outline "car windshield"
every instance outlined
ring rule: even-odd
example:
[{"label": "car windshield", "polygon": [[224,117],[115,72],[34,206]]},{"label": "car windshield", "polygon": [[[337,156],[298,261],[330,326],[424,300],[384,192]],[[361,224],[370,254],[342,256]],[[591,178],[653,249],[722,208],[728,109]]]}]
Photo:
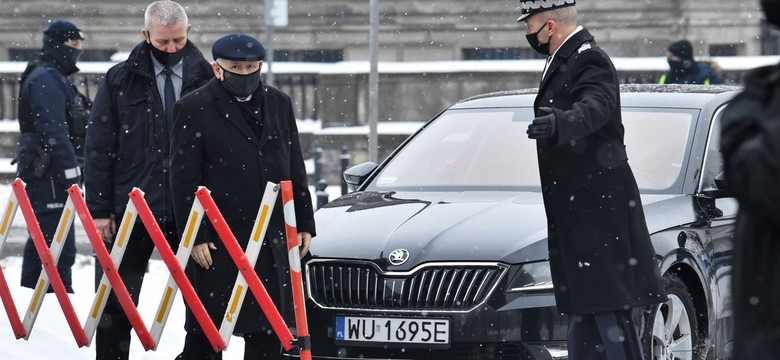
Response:
[{"label": "car windshield", "polygon": [[[442,191],[487,190],[538,191],[540,186],[535,141],[529,140],[525,132],[533,114],[531,108],[492,108],[488,109],[451,109],[445,112],[409,141],[381,170],[368,186],[367,190],[384,191]],[[649,193],[679,192],[688,159],[687,155],[696,111],[687,109],[623,108],[623,118],[625,130],[625,140],[630,164],[635,175],[640,189]]]}]

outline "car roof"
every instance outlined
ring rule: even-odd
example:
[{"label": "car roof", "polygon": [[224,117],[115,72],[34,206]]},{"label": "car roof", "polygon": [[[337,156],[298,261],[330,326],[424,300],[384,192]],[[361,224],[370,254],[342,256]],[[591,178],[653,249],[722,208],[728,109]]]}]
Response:
[{"label": "car roof", "polygon": [[[724,96],[730,98],[743,89],[738,86],[717,85],[637,84],[625,84],[620,86],[622,106],[635,106],[685,108],[701,108],[714,98]],[[452,109],[483,108],[532,106],[539,88],[530,88],[489,93],[475,96],[462,100],[450,108]]]}]

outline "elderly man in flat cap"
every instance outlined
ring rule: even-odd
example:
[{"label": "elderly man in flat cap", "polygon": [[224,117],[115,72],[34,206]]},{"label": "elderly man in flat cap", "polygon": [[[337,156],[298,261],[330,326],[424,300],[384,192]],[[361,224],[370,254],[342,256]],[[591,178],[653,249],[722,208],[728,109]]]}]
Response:
[{"label": "elderly man in flat cap", "polygon": [[533,48],[548,57],[534,105],[536,117],[528,127],[528,137],[536,141],[543,197],[548,223],[548,246],[556,303],[559,310],[569,315],[568,346],[570,359],[643,359],[643,354],[635,325],[632,319],[632,309],[660,303],[666,299],[645,220],[638,188],[627,159],[623,138],[618,76],[609,56],[601,49],[587,30],[577,24],[576,0],[521,0],[522,14],[518,21],[525,21],[526,37]]},{"label": "elderly man in flat cap", "polygon": [[[58,20],[50,23],[43,33],[43,46],[37,59],[29,63],[21,77],[19,97],[19,110],[20,136],[17,146],[17,176],[27,183],[26,189],[45,239],[50,243],[54,237],[67,197],[67,189],[74,184],[80,184],[83,164],[84,140],[90,104],[89,99],[80,93],[68,76],[80,71],[75,65],[82,52],[82,42],[85,38],[81,31],[70,21]],[[23,254],[21,283],[23,287],[35,288],[41,271],[41,263],[32,240],[29,236]],[[64,246],[57,265],[58,271],[68,292],[72,293],[71,267],[74,263],[76,251],[74,231],[72,227],[65,235]]]},{"label": "elderly man in flat cap", "polygon": [[[246,248],[260,204],[266,181],[292,180],[299,242],[302,256],[306,253],[315,230],[312,205],[294,113],[289,96],[277,89],[262,84],[260,75],[265,52],[260,42],[248,35],[232,34],[218,39],[212,47],[214,79],[196,91],[182,98],[174,107],[175,124],[172,139],[171,183],[175,216],[182,234],[198,187],[207,186],[242,248]],[[187,273],[212,320],[220,324],[238,271],[210,223],[205,221],[196,237]],[[282,308],[291,304],[290,286],[284,286],[289,279],[283,212],[280,198],[276,204],[255,270],[277,306]],[[245,339],[245,359],[280,358],[280,342],[265,318],[254,296],[250,292],[245,298],[234,332]],[[220,359],[221,355],[214,352],[193,315],[188,308],[185,325],[187,332],[184,349],[178,359]]]}]

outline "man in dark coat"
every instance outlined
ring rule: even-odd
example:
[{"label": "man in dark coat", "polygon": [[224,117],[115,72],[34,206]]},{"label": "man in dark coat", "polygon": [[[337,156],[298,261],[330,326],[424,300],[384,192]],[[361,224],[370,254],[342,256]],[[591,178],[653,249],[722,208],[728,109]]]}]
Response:
[{"label": "man in dark coat", "polygon": [[698,84],[709,85],[722,84],[723,80],[710,63],[703,62],[694,60],[692,44],[687,40],[680,40],[669,45],[667,49],[667,59],[670,69],[667,73],[662,76],[659,82],[661,84]]},{"label": "man in dark coat", "polygon": [[633,323],[631,309],[651,305],[665,300],[654,252],[649,236],[635,179],[628,164],[624,143],[617,73],[607,54],[599,47],[590,33],[577,25],[574,0],[552,1],[521,1],[523,15],[518,21],[525,21],[527,38],[532,47],[542,54],[549,55],[535,104],[536,117],[527,129],[529,138],[536,139],[542,189],[548,223],[549,254],[557,306],[560,311],[569,314],[568,351],[575,359],[641,359],[642,353],[636,329]]},{"label": "man in dark coat", "polygon": [[[124,213],[130,191],[135,187],[145,192],[145,198],[172,248],[176,250],[178,246],[169,185],[169,141],[173,103],[183,95],[195,90],[214,76],[209,64],[195,45],[188,41],[189,24],[185,11],[178,3],[170,1],[157,1],[148,6],[145,13],[145,27],[141,30],[145,40],[133,49],[128,60],[109,69],[97,92],[87,134],[85,154],[85,175],[86,201],[99,232],[110,249],[117,229],[117,223]],[[108,300],[96,333],[96,354],[98,359],[128,359],[131,326],[113,292]],[[130,234],[124,256],[118,271],[136,304],[144,275],[154,245],[144,226],[138,222]],[[96,265],[97,281],[102,274],[101,268]]]},{"label": "man in dark coat", "polygon": [[[214,43],[212,50],[215,61],[212,66],[216,78],[203,87],[181,99],[174,108],[175,126],[173,134],[171,172],[174,209],[179,229],[183,232],[198,185],[207,187],[243,249],[246,249],[267,180],[278,184],[284,180],[292,180],[299,242],[302,254],[306,253],[315,230],[312,206],[296,123],[290,98],[280,90],[261,84],[260,71],[265,53],[263,47],[256,39],[244,34],[232,34],[221,38]],[[212,320],[217,324],[221,323],[238,271],[210,223],[205,220],[195,241],[187,273]],[[279,198],[274,210],[255,269],[279,309],[290,305],[289,286],[283,286],[289,279],[283,212]],[[252,294],[247,294],[234,331],[245,338],[245,359],[281,358],[280,344]],[[187,334],[183,351],[178,359],[221,359],[221,355],[214,352],[193,315],[188,308],[186,319]]]},{"label": "man in dark coat", "polygon": [[[752,70],[745,79],[745,90],[733,100],[724,112],[722,118],[723,130],[721,144],[728,187],[732,190],[740,205],[737,221],[734,245],[734,265],[732,279],[735,344],[734,349],[734,359],[768,360],[780,358],[780,272],[780,263],[777,259],[780,249],[780,172],[780,64]],[[761,4],[768,23],[780,27],[780,0],[762,0]]]},{"label": "man in dark coat", "polygon": [[[89,99],[79,93],[75,85],[67,77],[79,71],[75,64],[81,54],[83,34],[74,24],[64,20],[52,21],[44,32],[42,49],[36,60],[30,63],[22,75],[19,98],[20,137],[17,146],[17,176],[25,181],[28,195],[45,239],[51,245],[67,198],[67,189],[74,184],[80,184],[83,164],[84,139],[90,103]],[[35,288],[42,266],[32,239],[28,237],[24,250],[22,267],[21,286]],[[76,251],[74,231],[72,227],[65,237],[57,268],[67,291],[72,294],[71,267],[74,263]]]}]

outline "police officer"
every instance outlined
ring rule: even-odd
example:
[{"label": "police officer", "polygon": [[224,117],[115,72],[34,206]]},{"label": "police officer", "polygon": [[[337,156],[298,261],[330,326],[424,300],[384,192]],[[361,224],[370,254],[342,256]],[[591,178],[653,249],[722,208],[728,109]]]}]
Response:
[{"label": "police officer", "polygon": [[667,60],[670,68],[668,72],[659,79],[659,84],[693,84],[714,85],[723,83],[724,82],[713,67],[714,62],[694,61],[692,44],[687,40],[680,40],[669,45],[667,49]]},{"label": "police officer", "polygon": [[[67,196],[67,188],[74,184],[80,184],[86,123],[91,103],[67,77],[79,71],[75,64],[82,52],[82,42],[85,38],[81,30],[72,23],[64,20],[58,20],[50,23],[43,36],[43,46],[37,59],[29,63],[21,78],[19,105],[20,138],[17,147],[17,176],[27,183],[26,189],[45,239],[50,244],[55,233]],[[41,269],[41,264],[31,237],[28,237],[24,250],[21,280],[21,286],[35,288]],[[74,263],[76,250],[74,231],[72,227],[67,234],[57,267],[67,291],[72,294],[71,267]]]},{"label": "police officer", "polygon": [[[306,254],[315,229],[312,205],[295,118],[289,96],[277,89],[262,84],[260,74],[265,52],[259,41],[245,34],[231,34],[218,39],[212,46],[214,80],[182,98],[174,107],[175,124],[172,136],[171,185],[176,222],[182,234],[198,185],[208,187],[240,245],[246,249],[266,183],[292,180],[299,242],[302,254]],[[220,325],[238,270],[207,220],[202,226],[196,239],[187,273],[212,320]],[[289,278],[283,214],[278,200],[255,269],[272,298],[282,311],[292,303],[289,296]],[[247,294],[234,331],[245,338],[245,359],[281,358],[280,344],[252,294]],[[193,315],[188,309],[185,326],[187,333],[183,351],[178,359],[220,359],[221,355],[214,352]]]},{"label": "police officer", "polygon": [[570,357],[574,359],[643,359],[643,354],[631,310],[659,303],[665,298],[643,212],[638,188],[627,159],[623,138],[618,76],[609,56],[602,50],[588,31],[577,24],[575,0],[530,0],[520,1],[527,39],[533,48],[548,57],[534,106],[536,116],[527,129],[528,137],[536,141],[543,197],[548,224],[548,246],[557,310],[569,315],[567,341]]}]

